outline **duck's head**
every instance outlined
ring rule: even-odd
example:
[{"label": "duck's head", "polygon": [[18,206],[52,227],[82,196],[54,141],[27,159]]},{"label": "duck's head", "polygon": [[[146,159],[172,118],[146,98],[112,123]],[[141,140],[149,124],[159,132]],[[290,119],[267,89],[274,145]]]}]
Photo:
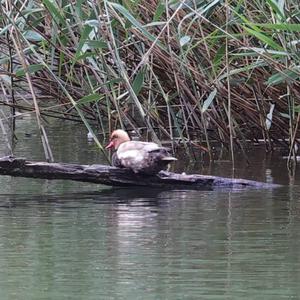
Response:
[{"label": "duck's head", "polygon": [[130,141],[130,139],[128,135],[124,130],[119,129],[114,131],[113,131],[110,137],[110,141],[108,145],[107,144],[106,149],[114,148],[116,150],[118,149],[119,145],[125,142]]}]

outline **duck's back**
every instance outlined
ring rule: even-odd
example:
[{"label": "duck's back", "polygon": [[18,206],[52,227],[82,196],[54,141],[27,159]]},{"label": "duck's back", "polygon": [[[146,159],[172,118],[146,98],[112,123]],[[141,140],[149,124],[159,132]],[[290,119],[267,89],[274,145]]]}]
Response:
[{"label": "duck's back", "polygon": [[128,141],[123,143],[119,146],[119,147],[117,151],[119,153],[123,153],[127,151],[136,150],[140,150],[150,152],[157,149],[161,148],[158,144],[151,142],[132,141]]}]

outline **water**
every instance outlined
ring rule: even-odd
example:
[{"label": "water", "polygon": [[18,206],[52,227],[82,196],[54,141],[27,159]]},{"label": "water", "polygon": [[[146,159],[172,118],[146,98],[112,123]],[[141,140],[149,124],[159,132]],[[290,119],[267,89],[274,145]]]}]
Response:
[{"label": "water", "polygon": [[[259,190],[171,191],[148,189],[115,189],[91,184],[63,181],[51,181],[0,176],[0,299],[56,299],[88,300],[97,299],[300,299],[300,196],[299,179],[290,178],[285,167],[285,161],[275,157],[267,157],[258,151],[251,158],[251,166],[246,168],[242,160],[237,163],[236,175],[240,177],[285,184],[281,189]],[[93,144],[89,144],[86,139],[86,131],[81,126],[57,121],[50,121],[49,138],[57,161],[89,163],[104,161]],[[18,121],[17,128],[18,143],[15,150],[16,155],[38,160],[44,157],[33,120],[26,118]],[[229,162],[224,161],[210,166],[201,164],[179,165],[178,169],[188,168],[215,175],[232,176]],[[2,156],[6,150],[1,142]]]}]

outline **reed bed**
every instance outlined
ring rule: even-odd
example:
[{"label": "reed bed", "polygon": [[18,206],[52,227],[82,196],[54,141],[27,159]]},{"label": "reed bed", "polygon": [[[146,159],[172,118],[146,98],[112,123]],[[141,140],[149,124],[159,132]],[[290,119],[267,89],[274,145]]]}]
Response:
[{"label": "reed bed", "polygon": [[[51,160],[51,151],[42,119],[43,114],[83,121],[92,133],[91,123],[97,122],[101,132],[106,133],[117,127],[135,130],[145,129],[154,141],[160,138],[182,143],[187,149],[191,143],[211,153],[212,143],[216,142],[229,150],[234,161],[234,150],[241,149],[245,154],[248,143],[263,141],[268,152],[276,146],[283,146],[289,149],[290,163],[296,155],[300,106],[299,67],[300,18],[298,1],[271,0],[239,1],[199,0],[166,1],[150,0],[99,1],[29,0],[17,1],[3,0],[1,6],[0,48],[2,103],[11,107],[13,116],[16,108],[31,110],[36,114],[47,158]],[[20,104],[27,93],[33,101]]]}]

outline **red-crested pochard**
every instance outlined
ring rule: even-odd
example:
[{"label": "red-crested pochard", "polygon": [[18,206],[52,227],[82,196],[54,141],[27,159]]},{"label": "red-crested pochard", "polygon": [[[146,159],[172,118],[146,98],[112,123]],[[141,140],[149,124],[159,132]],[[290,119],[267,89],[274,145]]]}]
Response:
[{"label": "red-crested pochard", "polygon": [[110,143],[106,147],[106,149],[112,148],[116,150],[112,158],[112,164],[117,167],[121,167],[131,169],[134,173],[155,174],[162,170],[165,170],[170,162],[177,160],[177,159],[169,155],[167,148],[162,147],[155,143],[151,142],[131,141],[128,135],[124,130],[119,129],[112,132],[110,139]]}]

